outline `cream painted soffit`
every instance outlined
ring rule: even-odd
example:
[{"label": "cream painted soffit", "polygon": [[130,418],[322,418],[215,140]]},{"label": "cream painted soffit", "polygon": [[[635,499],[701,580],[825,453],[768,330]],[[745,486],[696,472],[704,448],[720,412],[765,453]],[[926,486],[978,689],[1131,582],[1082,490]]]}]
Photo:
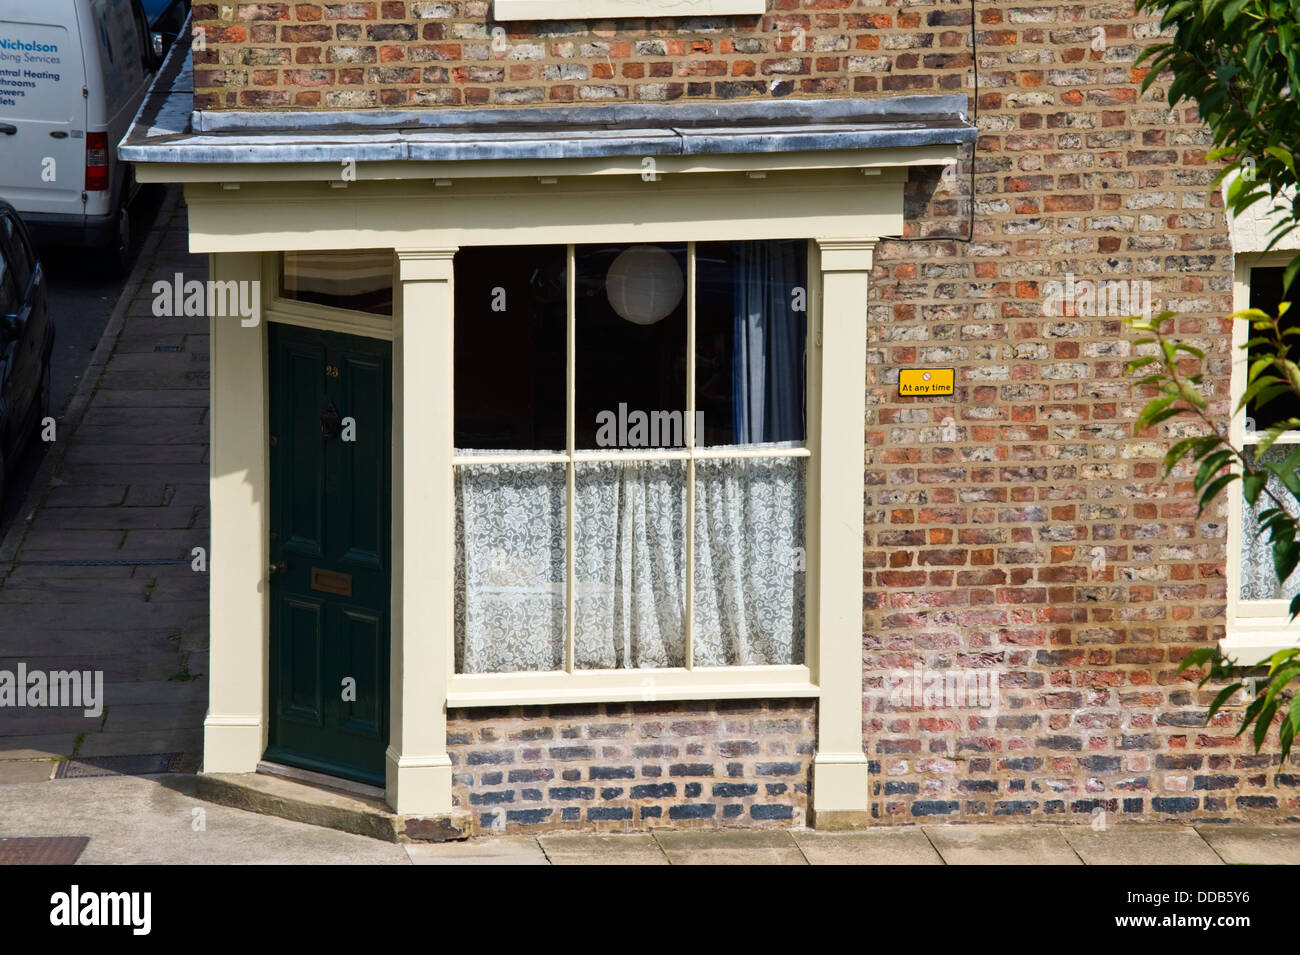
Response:
[{"label": "cream painted soffit", "polygon": [[[536,175],[554,165],[558,174],[635,173],[648,167],[657,172],[939,164],[952,157],[958,147],[975,141],[976,130],[967,120],[965,95],[913,95],[867,99],[771,100],[668,104],[630,104],[490,109],[295,111],[194,111],[193,77],[188,50],[177,44],[118,149],[120,159],[137,163],[142,180],[208,181],[302,179],[338,180],[340,165],[349,162],[383,169],[383,179],[428,176],[444,163],[459,175]],[[167,166],[154,172],[144,164]]]}]

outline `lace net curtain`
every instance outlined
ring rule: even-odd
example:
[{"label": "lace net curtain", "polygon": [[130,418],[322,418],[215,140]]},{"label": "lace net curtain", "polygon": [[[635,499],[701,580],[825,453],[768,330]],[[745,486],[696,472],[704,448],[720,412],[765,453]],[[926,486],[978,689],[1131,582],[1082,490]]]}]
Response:
[{"label": "lace net curtain", "polygon": [[[687,510],[688,467],[684,460],[574,462],[574,668],[583,669],[684,667],[686,663],[687,520],[694,520],[692,655],[695,667],[797,663],[804,659],[806,459],[797,457],[697,459],[693,517]],[[490,673],[563,670],[566,664],[566,464],[494,463],[456,467],[456,649],[458,673]],[[803,447],[803,315],[790,310],[791,288],[803,280],[797,245],[741,242],[731,264],[731,348],[735,444],[709,450],[740,447],[796,448]],[[511,454],[511,450],[457,450],[459,455]]]},{"label": "lace net curtain", "polygon": [[[1254,509],[1247,505],[1244,498],[1239,499],[1243,514],[1241,548],[1241,599],[1250,600],[1275,599],[1290,599],[1300,592],[1300,571],[1294,572],[1284,585],[1279,585],[1273,566],[1271,545],[1266,531],[1261,537],[1258,513],[1273,506],[1267,495],[1261,494]],[[1264,461],[1280,463],[1295,449],[1293,445],[1275,445],[1262,456]],[[1285,501],[1290,497],[1275,475],[1269,474],[1267,487]],[[1248,447],[1245,453],[1253,461],[1253,450]]]}]

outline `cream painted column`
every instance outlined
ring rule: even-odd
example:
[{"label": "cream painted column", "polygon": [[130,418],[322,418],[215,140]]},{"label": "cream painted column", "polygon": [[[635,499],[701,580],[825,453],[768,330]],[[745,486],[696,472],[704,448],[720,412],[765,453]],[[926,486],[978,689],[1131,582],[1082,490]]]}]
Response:
[{"label": "cream painted column", "polygon": [[446,701],[454,617],[453,354],[453,248],[396,249],[397,293],[394,297],[392,501],[393,541],[390,737],[386,763],[387,802],[399,813],[430,814],[450,812],[452,767],[446,748]]},{"label": "cream painted column", "polygon": [[863,655],[862,648],[864,517],[866,325],[868,281],[875,241],[860,239],[818,239],[821,274],[821,397],[818,440],[819,464],[818,608],[820,624],[816,648],[816,676],[821,688],[817,750],[813,765],[813,824],[819,828],[847,828],[869,824],[868,762],[863,750]]},{"label": "cream painted column", "polygon": [[[269,616],[267,586],[269,513],[268,504],[266,333],[264,321],[246,327],[238,316],[210,317],[210,545],[208,565],[210,597],[209,705],[204,724],[204,773],[253,773],[265,747],[267,727],[267,689]],[[249,282],[261,303],[261,255],[223,252],[208,257],[211,280]]]}]

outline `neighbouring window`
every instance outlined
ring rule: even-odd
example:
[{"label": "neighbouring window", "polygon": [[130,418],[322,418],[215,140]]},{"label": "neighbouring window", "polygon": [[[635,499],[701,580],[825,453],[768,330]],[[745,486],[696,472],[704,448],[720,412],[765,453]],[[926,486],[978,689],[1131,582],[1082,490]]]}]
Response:
[{"label": "neighbouring window", "polygon": [[463,248],[455,258],[456,669],[468,673],[789,664],[804,662],[806,447],[806,241],[787,241]]},{"label": "neighbouring window", "polygon": [[283,252],[280,282],[280,297],[293,301],[382,315],[391,315],[393,302],[393,251],[389,249],[363,250],[289,251]]},{"label": "neighbouring window", "polygon": [[[1300,573],[1294,573],[1284,585],[1277,581],[1267,534],[1260,536],[1258,514],[1272,505],[1263,494],[1253,509],[1246,503],[1238,485],[1234,485],[1237,504],[1241,509],[1240,599],[1250,601],[1284,599],[1288,600],[1300,591]],[[1282,328],[1300,327],[1300,318],[1291,318],[1300,308],[1296,285],[1284,290],[1283,285],[1284,266],[1250,268],[1250,306],[1275,315],[1281,302],[1288,301],[1297,303],[1283,319]],[[1300,418],[1300,400],[1290,395],[1284,395],[1261,406],[1249,405],[1245,411],[1246,419],[1243,450],[1248,459],[1255,461],[1254,445],[1271,426],[1290,418]],[[1300,441],[1300,432],[1287,432],[1264,453],[1262,460],[1280,462],[1290,456]],[[1290,499],[1276,477],[1270,476],[1268,486],[1284,500]],[[1258,354],[1251,348],[1248,360],[1253,363]]]}]

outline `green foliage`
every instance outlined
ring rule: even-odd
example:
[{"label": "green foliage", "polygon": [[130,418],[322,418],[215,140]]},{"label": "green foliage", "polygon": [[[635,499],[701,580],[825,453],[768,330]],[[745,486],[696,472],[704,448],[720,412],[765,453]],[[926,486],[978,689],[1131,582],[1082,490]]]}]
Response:
[{"label": "green foliage", "polygon": [[[1167,329],[1175,314],[1166,311],[1149,320],[1130,318],[1128,324],[1146,336],[1135,341],[1137,346],[1154,346],[1155,353],[1141,356],[1129,362],[1129,373],[1142,372],[1137,385],[1154,388],[1157,394],[1141,409],[1134,426],[1138,433],[1178,416],[1192,417],[1201,423],[1200,433],[1174,442],[1163,458],[1166,477],[1185,462],[1193,472],[1193,486],[1202,514],[1233,481],[1241,480],[1246,501],[1258,511],[1261,534],[1269,534],[1274,571],[1279,582],[1286,582],[1300,564],[1300,447],[1281,461],[1263,461],[1264,452],[1285,432],[1300,429],[1300,419],[1290,418],[1276,423],[1259,436],[1252,459],[1232,444],[1208,414],[1208,401],[1202,390],[1204,353],[1198,348],[1169,339]],[[1283,302],[1277,318],[1255,308],[1236,313],[1233,318],[1250,323],[1251,335],[1243,348],[1256,354],[1247,374],[1247,386],[1233,414],[1266,404],[1287,393],[1300,397],[1300,369],[1290,356],[1295,329],[1284,329],[1280,320],[1289,307]],[[1254,681],[1257,695],[1244,712],[1238,737],[1253,725],[1253,744],[1258,752],[1276,715],[1286,713],[1279,730],[1283,759],[1288,755],[1300,724],[1300,696],[1287,692],[1287,685],[1300,675],[1299,647],[1282,651],[1258,665],[1269,667],[1266,674]],[[1209,666],[1200,684],[1228,681],[1208,708],[1207,721],[1245,685],[1235,678],[1240,666],[1215,647],[1193,649],[1181,662],[1179,673],[1192,667]],[[1292,620],[1300,613],[1299,595],[1289,604]],[[1276,479],[1280,492],[1269,485],[1270,476]]]},{"label": "green foliage", "polygon": [[[1210,130],[1216,147],[1207,158],[1227,162],[1215,185],[1236,172],[1226,191],[1226,207],[1236,217],[1259,201],[1277,217],[1269,237],[1269,250],[1300,225],[1300,211],[1296,204],[1297,166],[1292,150],[1300,140],[1300,112],[1293,91],[1300,91],[1300,0],[1135,0],[1138,12],[1159,15],[1162,32],[1169,38],[1146,49],[1136,61],[1151,66],[1143,87],[1170,80],[1167,95],[1171,109],[1191,101]],[[1196,417],[1203,425],[1199,434],[1177,441],[1165,456],[1166,474],[1185,461],[1194,468],[1193,482],[1201,513],[1234,481],[1241,480],[1243,497],[1258,513],[1261,535],[1269,534],[1274,572],[1281,583],[1291,578],[1300,562],[1300,449],[1280,461],[1263,461],[1264,454],[1284,432],[1300,429],[1300,419],[1281,420],[1259,436],[1252,459],[1223,436],[1225,423],[1210,420],[1200,372],[1185,374],[1179,364],[1201,364],[1203,355],[1193,347],[1170,340],[1164,331],[1173,314],[1165,313],[1150,321],[1130,320],[1134,328],[1149,335],[1140,344],[1156,345],[1156,353],[1131,362],[1131,371],[1144,371],[1139,383],[1156,388],[1157,396],[1144,407],[1136,423],[1139,432],[1178,416]],[[1264,406],[1287,393],[1300,397],[1300,367],[1290,354],[1300,329],[1283,329],[1279,320],[1288,307],[1284,302],[1277,317],[1252,309],[1233,316],[1250,324],[1248,385],[1233,414]],[[1256,696],[1246,709],[1239,735],[1252,725],[1255,751],[1259,751],[1276,716],[1285,714],[1279,729],[1283,759],[1289,753],[1300,723],[1300,694],[1288,694],[1287,686],[1300,675],[1299,646],[1260,662],[1268,672],[1255,682]],[[1214,647],[1193,650],[1179,668],[1209,667],[1200,685],[1228,680],[1210,707],[1207,721],[1244,685],[1235,679],[1241,667]],[[1283,286],[1288,288],[1300,269],[1300,255],[1286,269]],[[1300,611],[1300,595],[1289,604],[1293,622]]]},{"label": "green foliage", "polygon": [[[1300,109],[1292,92],[1300,90],[1300,0],[1136,0],[1137,11],[1160,15],[1161,29],[1173,32],[1170,39],[1145,49],[1136,63],[1148,62],[1151,69],[1144,82],[1144,89],[1169,77],[1168,102],[1172,108],[1185,100],[1194,102],[1212,133],[1216,148],[1208,158],[1229,163],[1221,177],[1237,170],[1243,173],[1228,186],[1227,205],[1236,215],[1266,197],[1281,215],[1270,238],[1270,247],[1300,224],[1300,211],[1295,206],[1296,161],[1291,151],[1300,140]],[[1288,284],[1300,268],[1300,258],[1289,266],[1286,276]]]}]

